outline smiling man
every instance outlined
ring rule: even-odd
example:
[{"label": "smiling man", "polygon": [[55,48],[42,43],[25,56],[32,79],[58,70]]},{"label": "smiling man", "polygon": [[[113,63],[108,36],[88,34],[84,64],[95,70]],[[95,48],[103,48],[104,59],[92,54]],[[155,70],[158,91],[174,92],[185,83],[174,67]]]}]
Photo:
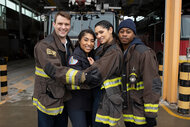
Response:
[{"label": "smiling man", "polygon": [[[66,88],[66,85],[72,84],[77,86],[85,81],[86,83],[90,82],[94,82],[96,84],[99,79],[97,76],[93,77],[90,73],[86,74],[84,72],[70,68],[68,66],[68,60],[70,55],[73,51],[73,47],[71,42],[68,36],[67,36],[70,30],[71,24],[70,26],[71,19],[70,15],[66,12],[60,11],[55,15],[55,19],[53,23],[54,30],[53,33],[48,36],[36,44],[34,49],[35,63],[36,65],[34,90],[33,99],[33,105],[37,106],[38,114],[38,127],[67,127],[67,112],[63,104],[71,98],[70,90],[69,92]],[[88,75],[88,78],[85,77]]]},{"label": "smiling man", "polygon": [[130,19],[125,19],[127,20],[122,21],[119,26],[118,29],[118,35],[124,54],[124,60],[122,76],[123,92],[123,99],[125,100],[123,104],[123,116],[125,123],[126,127],[153,127],[157,125],[156,120],[158,109],[159,100],[161,91],[161,81],[158,72],[158,65],[155,53],[153,50],[146,46],[144,44],[141,40],[136,37],[136,26],[134,22]]}]

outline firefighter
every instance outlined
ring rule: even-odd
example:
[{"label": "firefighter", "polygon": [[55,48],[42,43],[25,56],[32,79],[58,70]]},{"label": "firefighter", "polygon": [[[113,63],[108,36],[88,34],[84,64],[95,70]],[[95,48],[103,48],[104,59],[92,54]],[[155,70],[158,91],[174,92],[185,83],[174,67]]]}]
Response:
[{"label": "firefighter", "polygon": [[136,37],[136,26],[134,22],[130,19],[126,19],[121,22],[118,28],[118,35],[124,54],[124,60],[122,76],[122,86],[124,103],[123,104],[123,116],[125,123],[126,127],[152,127],[157,125],[156,120],[158,110],[159,100],[161,92],[161,81],[158,72],[158,65],[155,53],[153,50],[148,47],[144,45],[142,41]]},{"label": "firefighter", "polygon": [[[77,87],[71,85],[69,89],[71,89],[72,99],[66,102],[67,109],[68,113],[68,115],[72,123],[72,127],[89,127],[90,124],[91,126],[91,122],[92,102],[92,91],[89,89],[84,90],[81,84],[81,87],[77,86]],[[84,70],[90,66],[90,64],[87,58],[88,57],[92,57],[93,59],[93,55],[95,42],[96,37],[94,33],[91,29],[86,29],[81,31],[78,37],[78,40],[76,44],[76,47],[72,55],[69,60],[69,66],[72,68],[79,70]]]},{"label": "firefighter", "polygon": [[70,22],[71,18],[69,14],[61,11],[55,15],[54,23],[53,21],[54,32],[50,35],[36,44],[34,51],[36,69],[35,74],[35,80],[33,98],[33,105],[37,106],[38,116],[38,127],[67,127],[67,114],[64,108],[64,102],[71,99],[71,94],[66,88],[66,84],[78,85],[84,81],[87,83],[91,82],[91,84],[97,84],[99,79],[96,78],[100,75],[94,73],[88,72],[86,73],[67,67],[67,60],[72,52],[73,47],[68,36],[67,35],[70,29]]},{"label": "firefighter", "polygon": [[[93,106],[93,120],[92,118],[93,127],[104,127],[115,126],[118,122],[119,121],[121,116],[122,116],[122,104],[123,100],[121,96],[121,89],[120,91],[121,83],[121,77],[120,77],[122,70],[122,66],[123,54],[120,48],[114,35],[114,29],[111,23],[105,20],[102,20],[95,25],[95,32],[97,40],[98,41],[100,42],[100,46],[96,49],[95,57],[95,61],[91,59],[89,59],[89,60],[92,65],[92,66],[87,69],[86,71],[94,68],[98,68],[98,70],[100,73],[102,77],[101,84],[96,84],[100,86],[96,86],[93,90],[93,95],[94,99]],[[95,87],[91,83],[91,88]]]}]

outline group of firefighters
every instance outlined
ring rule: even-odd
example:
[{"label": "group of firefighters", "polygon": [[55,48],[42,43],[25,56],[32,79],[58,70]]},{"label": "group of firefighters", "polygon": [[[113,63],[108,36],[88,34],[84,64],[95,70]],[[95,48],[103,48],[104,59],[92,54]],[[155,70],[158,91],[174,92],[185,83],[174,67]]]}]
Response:
[{"label": "group of firefighters", "polygon": [[[144,44],[141,40],[136,37],[136,24],[130,19],[123,20],[119,25],[117,30],[117,34],[114,33],[114,27],[109,21],[103,20],[95,24],[94,30],[88,29],[83,30],[79,33],[77,45],[73,46],[68,36],[71,26],[71,18],[69,14],[60,10],[55,16],[53,24],[54,32],[36,44],[34,51],[35,61],[36,64],[34,92],[33,97],[33,105],[37,106],[38,116],[38,127],[68,127],[68,116],[70,119],[73,127],[107,127],[117,125],[121,118],[123,119],[126,127],[152,127],[157,125],[156,120],[158,109],[159,100],[161,92],[161,81],[158,72],[158,66],[156,56],[153,50],[146,46]],[[100,42],[100,46],[94,50],[94,45],[96,39]]]}]

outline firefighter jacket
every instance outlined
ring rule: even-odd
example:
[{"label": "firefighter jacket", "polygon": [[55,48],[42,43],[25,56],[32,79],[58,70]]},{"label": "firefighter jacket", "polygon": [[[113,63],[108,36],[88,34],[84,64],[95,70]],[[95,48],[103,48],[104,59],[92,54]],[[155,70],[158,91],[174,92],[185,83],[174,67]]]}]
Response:
[{"label": "firefighter jacket", "polygon": [[146,117],[151,118],[155,118],[157,117],[158,107],[161,90],[161,81],[158,72],[158,66],[156,56],[154,51],[143,44],[140,39],[135,38],[131,43],[129,47],[124,53],[124,64],[123,68],[125,77],[125,80],[122,79],[122,82],[125,87],[123,87],[126,92],[126,97],[125,95],[123,99],[125,100],[123,105],[126,107],[123,109],[123,113],[124,121],[127,122],[131,122],[140,125],[146,124]]},{"label": "firefighter jacket", "polygon": [[[73,98],[66,102],[67,108],[68,109],[74,110],[79,109],[79,110],[88,111],[92,110],[92,93],[91,89],[83,89],[83,86],[86,84],[83,84],[79,86],[71,85],[67,85],[67,88],[71,90],[72,97]],[[77,46],[75,49],[68,62],[69,66],[70,67],[79,70],[84,70],[89,67],[90,67],[90,64],[87,58],[86,53],[79,47],[81,46]],[[88,55],[88,57],[92,57],[93,59],[93,51],[95,50],[92,50]]]},{"label": "firefighter jacket", "polygon": [[[66,90],[66,84],[74,84],[78,85],[80,82],[81,76],[81,72],[77,70],[70,68],[67,67],[67,56],[66,49],[62,44],[60,40],[54,31],[52,34],[47,37],[36,44],[34,49],[35,63],[36,67],[35,68],[35,82],[34,86],[33,103],[40,111],[49,115],[54,115],[61,114],[64,108],[64,102],[71,98],[71,97],[70,93]],[[67,36],[68,51],[72,52],[72,45],[68,37]]]},{"label": "firefighter jacket", "polygon": [[108,44],[108,43],[101,45],[100,45],[96,51],[95,57],[96,60],[89,69],[98,68],[99,73],[100,72],[103,79],[101,85],[102,94],[102,98],[96,115],[95,121],[98,122],[112,126],[116,125],[120,119],[122,115],[122,104],[123,100],[121,97],[121,89],[120,91],[121,85],[121,77],[120,77],[122,70],[123,54],[120,48],[114,39],[112,42]]}]

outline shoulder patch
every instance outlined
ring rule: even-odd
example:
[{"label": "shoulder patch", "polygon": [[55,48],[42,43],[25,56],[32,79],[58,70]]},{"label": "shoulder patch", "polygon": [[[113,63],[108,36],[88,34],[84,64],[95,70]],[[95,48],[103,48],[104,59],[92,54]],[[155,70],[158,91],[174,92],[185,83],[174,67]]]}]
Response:
[{"label": "shoulder patch", "polygon": [[78,62],[78,60],[73,58],[73,56],[71,56],[69,60],[69,65],[76,65]]},{"label": "shoulder patch", "polygon": [[135,50],[136,50],[141,53],[142,53],[149,49],[147,46],[143,45],[136,45]]},{"label": "shoulder patch", "polygon": [[46,52],[48,55],[52,55],[56,57],[56,52],[48,48],[47,47]]}]

